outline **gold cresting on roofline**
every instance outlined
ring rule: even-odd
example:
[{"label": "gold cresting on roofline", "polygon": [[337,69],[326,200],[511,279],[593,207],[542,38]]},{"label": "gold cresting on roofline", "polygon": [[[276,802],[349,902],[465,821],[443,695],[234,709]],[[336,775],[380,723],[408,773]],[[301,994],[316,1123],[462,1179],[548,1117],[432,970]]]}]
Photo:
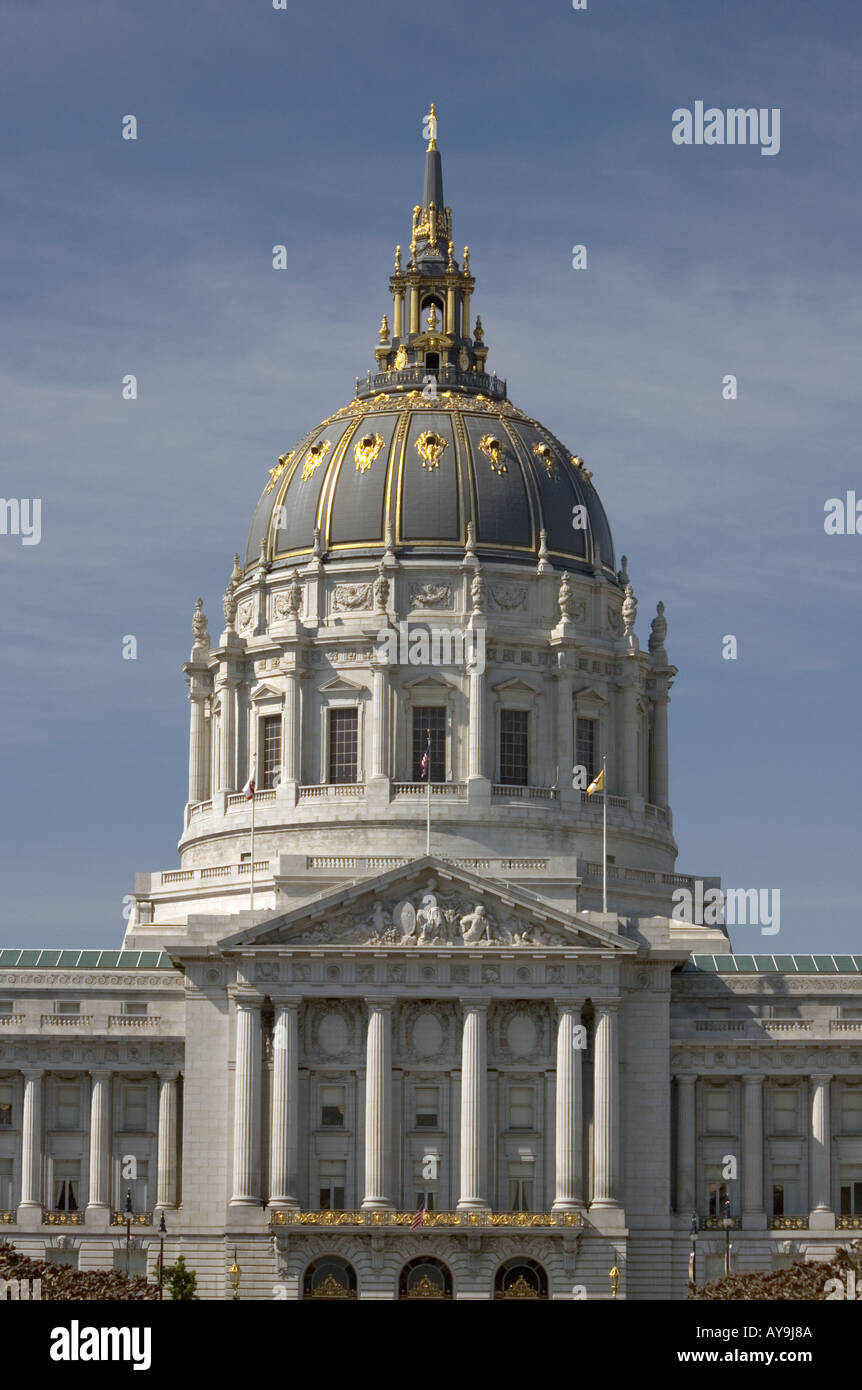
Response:
[{"label": "gold cresting on roofline", "polygon": [[[584,1225],[581,1212],[571,1211],[557,1213],[469,1211],[425,1211],[422,1224],[423,1229],[440,1226],[470,1228],[483,1227],[511,1228],[579,1228]],[[376,1211],[302,1211],[282,1208],[271,1213],[271,1224],[313,1226],[360,1226],[371,1227],[390,1226],[411,1228],[416,1212]]]}]

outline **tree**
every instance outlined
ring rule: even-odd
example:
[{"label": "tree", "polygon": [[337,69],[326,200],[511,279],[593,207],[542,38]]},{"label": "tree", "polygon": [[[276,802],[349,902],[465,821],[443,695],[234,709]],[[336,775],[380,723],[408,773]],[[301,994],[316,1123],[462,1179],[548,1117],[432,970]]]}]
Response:
[{"label": "tree", "polygon": [[196,1290],[197,1273],[186,1269],[184,1257],[180,1255],[176,1264],[165,1268],[163,1272],[163,1279],[170,1290],[172,1300],[193,1300],[197,1299]]}]

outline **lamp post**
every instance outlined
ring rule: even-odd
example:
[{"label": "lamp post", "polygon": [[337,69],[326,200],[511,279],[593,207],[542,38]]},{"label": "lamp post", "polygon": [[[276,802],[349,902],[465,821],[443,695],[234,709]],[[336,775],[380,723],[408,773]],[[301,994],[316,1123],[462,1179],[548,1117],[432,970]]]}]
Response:
[{"label": "lamp post", "polygon": [[731,1273],[731,1256],[730,1233],[733,1222],[731,1215],[731,1206],[729,1197],[725,1196],[722,1205],[722,1222],[725,1233],[725,1277]]},{"label": "lamp post", "polygon": [[239,1289],[242,1271],[238,1264],[237,1257],[237,1253],[235,1248],[233,1263],[229,1269],[229,1276],[233,1291],[233,1301],[239,1301]]},{"label": "lamp post", "polygon": [[689,1263],[689,1282],[696,1285],[696,1242],[698,1234],[698,1218],[695,1210],[692,1215],[690,1230],[691,1245]]},{"label": "lamp post", "polygon": [[612,1300],[617,1298],[621,1270],[615,1265],[609,1271],[608,1275],[610,1282]]},{"label": "lamp post", "polygon": [[160,1245],[158,1265],[159,1301],[163,1301],[163,1282],[164,1260],[164,1238],[167,1233],[163,1210],[160,1214],[159,1233]]},{"label": "lamp post", "polygon": [[132,1211],[133,1211],[131,1191],[130,1189],[126,1192],[125,1204],[126,1226],[126,1278],[130,1278],[130,1251],[131,1237],[130,1232]]}]

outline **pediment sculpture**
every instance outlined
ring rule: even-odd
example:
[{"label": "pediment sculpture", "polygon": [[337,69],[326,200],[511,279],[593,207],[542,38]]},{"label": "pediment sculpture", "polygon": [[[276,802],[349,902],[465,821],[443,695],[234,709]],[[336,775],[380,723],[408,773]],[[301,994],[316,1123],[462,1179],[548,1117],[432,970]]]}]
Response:
[{"label": "pediment sculpture", "polygon": [[301,930],[289,940],[303,944],[356,944],[380,946],[471,946],[492,947],[572,945],[571,937],[539,925],[524,924],[512,913],[490,912],[484,903],[472,903],[463,898],[441,893],[432,879],[418,892],[390,904],[378,899],[370,911],[339,912],[328,921]]}]

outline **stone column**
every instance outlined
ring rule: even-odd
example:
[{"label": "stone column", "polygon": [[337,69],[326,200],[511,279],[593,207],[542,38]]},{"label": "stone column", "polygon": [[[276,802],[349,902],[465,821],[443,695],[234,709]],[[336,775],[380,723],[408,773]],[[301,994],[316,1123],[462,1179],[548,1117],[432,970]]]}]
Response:
[{"label": "stone column", "polygon": [[742,1224],[743,1228],[766,1229],[767,1221],[764,1205],[763,1166],[763,1075],[744,1075],[743,1080],[742,1194]]},{"label": "stone column", "polygon": [[363,1209],[390,1209],[393,1205],[390,1195],[391,1165],[391,1001],[369,1001],[366,1054],[365,1110],[365,1172]]},{"label": "stone column", "polygon": [[221,712],[220,731],[219,790],[230,793],[236,791],[235,778],[236,756],[236,680],[225,680],[219,686]]},{"label": "stone column", "polygon": [[638,796],[637,737],[638,713],[637,708],[637,691],[635,683],[635,672],[630,672],[628,680],[622,689],[622,745],[621,794],[630,799]]},{"label": "stone column", "polygon": [[189,778],[188,795],[189,802],[197,802],[207,799],[209,795],[209,745],[205,714],[206,694],[193,690],[189,693],[190,709]]},{"label": "stone column", "polygon": [[419,330],[420,302],[419,298],[420,294],[419,284],[410,285],[409,292],[409,334],[412,335],[418,334]]},{"label": "stone column", "polygon": [[[85,1217],[87,1224],[108,1225],[110,1215],[109,1166],[111,1143],[111,1083],[110,1072],[92,1072],[91,1077],[89,1144],[89,1195]],[[125,1210],[125,1190],[121,1206]]]},{"label": "stone column", "polygon": [[653,776],[650,794],[654,804],[665,807],[669,804],[668,777],[668,695],[664,693],[657,695],[654,703]]},{"label": "stone column", "polygon": [[594,1067],[594,1151],[592,1207],[614,1209],[619,1208],[618,1193],[619,1097],[617,1045],[618,1005],[599,1003],[595,1011]]},{"label": "stone column", "polygon": [[452,336],[456,336],[455,314],[455,288],[454,283],[447,286],[446,297],[445,324],[445,334]]},{"label": "stone column", "polygon": [[689,1219],[696,1209],[696,1123],[695,1098],[696,1074],[676,1074],[677,1131],[676,1136],[676,1211]]},{"label": "stone column", "polygon": [[174,1071],[159,1072],[159,1094],[156,1208],[176,1207],[177,1202],[177,1090],[178,1074]]},{"label": "stone column", "polygon": [[393,339],[399,339],[402,335],[402,317],[403,291],[396,290],[393,294],[393,328],[392,333]]},{"label": "stone column", "polygon": [[275,1018],[273,1040],[272,1091],[270,1129],[270,1183],[269,1206],[277,1208],[299,1208],[297,1192],[298,1176],[298,1000],[275,1001]]},{"label": "stone column", "polygon": [[21,1200],[18,1210],[18,1223],[31,1227],[40,1225],[42,1209],[42,1113],[43,1071],[36,1069],[24,1069],[23,1119],[22,1123],[23,1137]]},{"label": "stone column", "polygon": [[486,777],[485,758],[485,672],[479,672],[474,664],[470,666],[469,679],[469,732],[468,775],[470,779],[482,779]]},{"label": "stone column", "polygon": [[486,1195],[487,1179],[487,1074],[486,1055],[487,1001],[472,1001],[464,1004],[462,1047],[460,1138],[460,1196],[457,1206],[459,1210],[486,1210],[489,1206]]},{"label": "stone column", "polygon": [[461,336],[468,339],[471,337],[470,313],[471,299],[471,291],[468,290],[462,293],[461,299],[462,305],[461,330]]},{"label": "stone column", "polygon": [[810,1211],[809,1224],[811,1229],[835,1229],[835,1216],[831,1201],[831,1148],[830,1093],[831,1074],[813,1073],[810,1078],[811,1120],[809,1148],[809,1199]]},{"label": "stone column", "polygon": [[583,1208],[582,1144],[582,1088],[581,1063],[582,1049],[578,1045],[577,1030],[580,1026],[580,1005],[558,1003],[555,1114],[555,1199],[553,1205],[555,1211]]},{"label": "stone column", "polygon": [[373,689],[372,696],[372,729],[370,778],[389,779],[389,668],[386,664],[374,662],[372,666]]},{"label": "stone column", "polygon": [[[573,770],[575,753],[574,740],[574,715],[572,697],[572,674],[569,668],[568,654],[563,648],[557,648],[557,668],[555,674],[557,684],[556,699],[556,747],[557,783],[561,802],[580,801],[580,791],[575,792],[573,788]],[[591,770],[587,768],[587,782],[591,779]]]},{"label": "stone column", "polygon": [[295,669],[290,669],[284,672],[285,687],[282,728],[283,734],[282,773],[283,781],[287,783],[298,783],[300,778],[299,735],[299,672]]},{"label": "stone column", "polygon": [[258,1135],[260,1086],[261,1021],[259,1000],[240,997],[235,997],[236,1015],[236,1051],[233,1162],[233,1191],[231,1206],[258,1206],[260,1199],[260,1172]]}]

